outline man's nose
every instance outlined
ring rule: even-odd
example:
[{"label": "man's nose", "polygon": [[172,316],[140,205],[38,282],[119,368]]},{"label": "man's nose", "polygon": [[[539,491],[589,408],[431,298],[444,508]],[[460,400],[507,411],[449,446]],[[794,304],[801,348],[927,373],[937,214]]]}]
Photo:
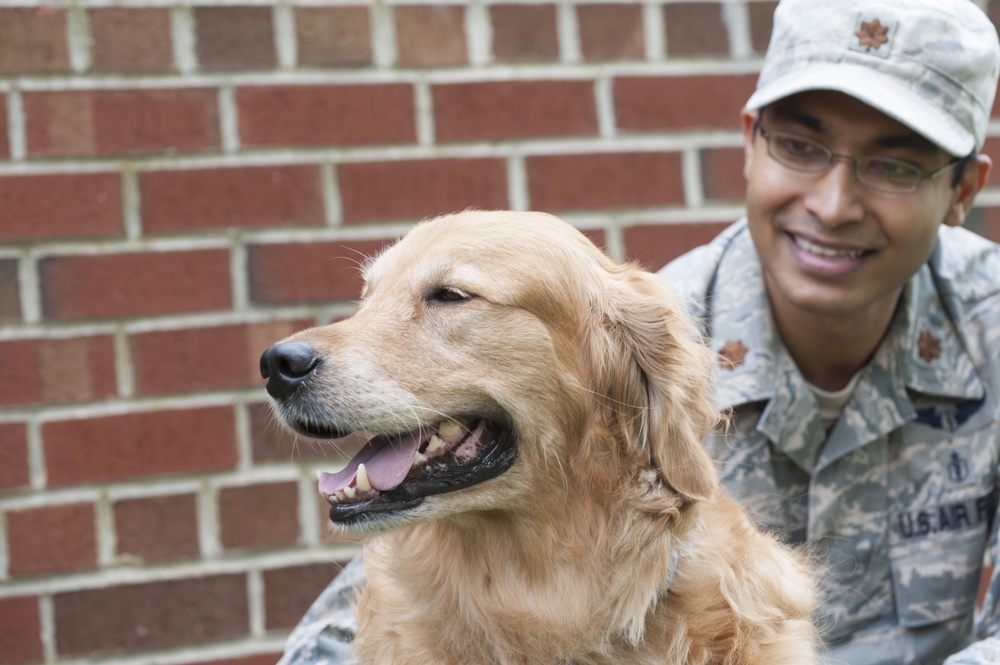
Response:
[{"label": "man's nose", "polygon": [[865,186],[856,177],[856,166],[853,159],[837,156],[828,171],[819,175],[811,185],[805,199],[806,206],[811,214],[828,227],[834,227],[844,223],[860,221],[865,216],[864,195]]}]

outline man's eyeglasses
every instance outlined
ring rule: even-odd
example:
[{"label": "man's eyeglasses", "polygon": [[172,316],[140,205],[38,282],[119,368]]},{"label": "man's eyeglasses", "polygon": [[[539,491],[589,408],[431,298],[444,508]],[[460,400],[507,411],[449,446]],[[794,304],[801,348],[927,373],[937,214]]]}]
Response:
[{"label": "man's eyeglasses", "polygon": [[810,139],[792,133],[765,131],[758,121],[756,128],[767,142],[768,153],[775,161],[792,170],[807,173],[822,173],[828,171],[837,158],[853,163],[856,176],[860,182],[877,191],[896,194],[910,193],[916,190],[923,179],[934,178],[959,164],[965,158],[956,158],[944,165],[927,173],[911,163],[887,157],[873,156],[854,157],[835,153],[825,146]]}]

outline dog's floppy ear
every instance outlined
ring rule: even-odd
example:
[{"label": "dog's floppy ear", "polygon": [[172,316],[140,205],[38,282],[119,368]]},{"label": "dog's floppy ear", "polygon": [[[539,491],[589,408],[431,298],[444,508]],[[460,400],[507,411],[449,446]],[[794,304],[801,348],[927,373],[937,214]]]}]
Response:
[{"label": "dog's floppy ear", "polygon": [[630,445],[647,452],[667,483],[677,492],[690,499],[706,499],[717,490],[718,484],[712,461],[704,449],[705,437],[720,419],[711,395],[711,377],[714,370],[712,355],[701,341],[693,323],[658,277],[631,265],[608,267],[609,280],[595,297],[589,342],[589,351],[594,389],[605,402],[604,407],[611,426],[621,432]]}]

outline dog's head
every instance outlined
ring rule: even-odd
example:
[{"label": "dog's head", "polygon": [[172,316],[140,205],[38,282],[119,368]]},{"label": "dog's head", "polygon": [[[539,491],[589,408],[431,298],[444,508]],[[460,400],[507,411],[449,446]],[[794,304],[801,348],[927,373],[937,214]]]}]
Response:
[{"label": "dog's head", "polygon": [[538,213],[468,212],[424,222],[364,268],[365,285],[357,313],[348,320],[298,333],[265,351],[261,368],[281,419],[294,430],[309,437],[334,439],[356,432],[372,438],[343,470],[320,478],[320,490],[331,503],[331,520],[347,526],[381,526],[469,511],[510,509],[589,475],[595,481],[651,470],[675,493],[692,500],[713,494],[717,480],[701,441],[717,418],[709,392],[711,360],[688,318],[657,278],[633,266],[617,266],[580,233],[554,217]]}]

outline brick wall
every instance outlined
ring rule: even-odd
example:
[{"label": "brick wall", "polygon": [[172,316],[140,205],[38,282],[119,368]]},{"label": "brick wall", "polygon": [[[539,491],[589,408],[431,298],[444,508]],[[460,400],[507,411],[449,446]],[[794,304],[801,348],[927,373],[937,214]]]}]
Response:
[{"label": "brick wall", "polygon": [[[262,665],[274,661],[288,630],[354,547],[329,535],[315,487],[315,471],[337,462],[337,452],[281,434],[266,407],[256,359],[271,342],[297,329],[350,314],[359,257],[377,250],[423,216],[470,207],[540,209],[557,212],[604,243],[611,254],[656,266],[708,238],[741,213],[742,179],[738,110],[750,92],[767,40],[773,3],[759,0],[602,2],[347,3],[336,0],[193,3],[87,0],[50,6],[0,0],[0,663],[128,663]],[[969,224],[1000,241],[1000,190],[990,190]],[[1000,156],[1000,124],[987,150]]]}]

